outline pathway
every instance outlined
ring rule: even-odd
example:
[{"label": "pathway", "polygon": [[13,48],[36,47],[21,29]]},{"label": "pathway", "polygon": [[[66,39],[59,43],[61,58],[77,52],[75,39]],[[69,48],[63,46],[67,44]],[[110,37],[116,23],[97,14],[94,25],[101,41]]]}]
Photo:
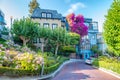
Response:
[{"label": "pathway", "polygon": [[64,67],[58,74],[59,75],[55,75],[57,76],[51,80],[120,80],[120,79],[117,78],[111,75],[97,69],[96,69],[89,65],[87,65],[83,62],[73,62],[75,63],[70,63],[65,66]]}]

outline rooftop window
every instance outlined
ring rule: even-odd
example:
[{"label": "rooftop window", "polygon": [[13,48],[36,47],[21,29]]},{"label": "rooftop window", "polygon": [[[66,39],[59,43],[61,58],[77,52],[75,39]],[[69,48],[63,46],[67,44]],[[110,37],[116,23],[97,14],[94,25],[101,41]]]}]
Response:
[{"label": "rooftop window", "polygon": [[46,13],[42,13],[42,17],[46,18]]},{"label": "rooftop window", "polygon": [[52,16],[52,14],[51,13],[47,13],[47,18],[51,18]]}]

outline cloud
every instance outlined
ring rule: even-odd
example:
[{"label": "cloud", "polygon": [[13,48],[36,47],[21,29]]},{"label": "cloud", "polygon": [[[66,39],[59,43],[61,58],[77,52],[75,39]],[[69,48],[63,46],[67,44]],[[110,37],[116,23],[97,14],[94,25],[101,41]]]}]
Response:
[{"label": "cloud", "polygon": [[71,4],[69,9],[64,13],[64,17],[65,16],[70,13],[72,13],[76,11],[80,8],[86,8],[86,5],[80,2],[73,4]]}]

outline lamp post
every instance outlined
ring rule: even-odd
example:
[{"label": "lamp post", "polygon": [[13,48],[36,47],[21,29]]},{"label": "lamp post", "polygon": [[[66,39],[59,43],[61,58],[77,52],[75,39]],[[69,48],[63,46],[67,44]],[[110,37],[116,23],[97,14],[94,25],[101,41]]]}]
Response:
[{"label": "lamp post", "polygon": [[11,31],[12,26],[13,16],[10,16],[10,24],[9,35],[9,40],[12,41],[12,36],[10,31]]}]

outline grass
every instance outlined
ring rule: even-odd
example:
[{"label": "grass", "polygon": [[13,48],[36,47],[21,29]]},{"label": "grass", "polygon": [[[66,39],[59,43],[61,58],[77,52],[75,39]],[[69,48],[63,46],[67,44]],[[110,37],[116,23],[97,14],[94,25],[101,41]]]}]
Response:
[{"label": "grass", "polygon": [[105,56],[100,56],[99,58],[94,60],[93,65],[95,66],[104,68],[110,70],[119,74],[120,74],[120,61],[114,58],[109,58]]}]

